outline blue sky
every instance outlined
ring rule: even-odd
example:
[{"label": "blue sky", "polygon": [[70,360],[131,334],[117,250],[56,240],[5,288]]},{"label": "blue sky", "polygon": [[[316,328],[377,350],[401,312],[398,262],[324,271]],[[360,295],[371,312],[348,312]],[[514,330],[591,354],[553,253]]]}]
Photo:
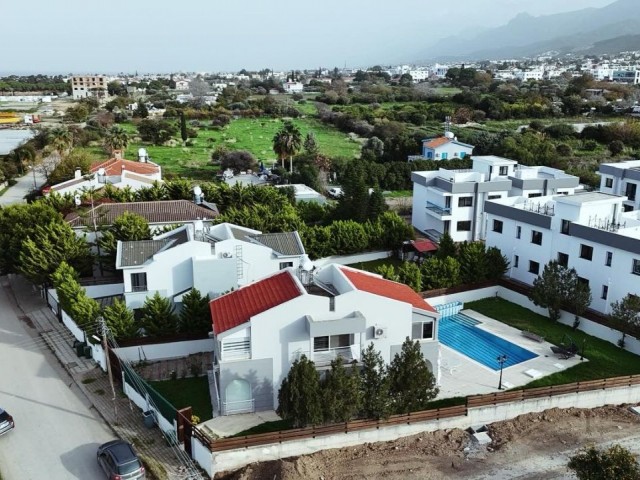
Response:
[{"label": "blue sky", "polygon": [[271,68],[275,69],[347,66],[353,67],[410,61],[433,42],[462,30],[499,26],[521,12],[539,15],[607,5],[614,0],[455,0],[447,2],[440,0],[246,0],[242,1],[198,0],[112,0],[105,2],[86,0],[41,0],[19,1],[7,0],[1,9],[0,73],[56,72],[61,73],[205,71],[236,71],[242,68],[253,69]]}]

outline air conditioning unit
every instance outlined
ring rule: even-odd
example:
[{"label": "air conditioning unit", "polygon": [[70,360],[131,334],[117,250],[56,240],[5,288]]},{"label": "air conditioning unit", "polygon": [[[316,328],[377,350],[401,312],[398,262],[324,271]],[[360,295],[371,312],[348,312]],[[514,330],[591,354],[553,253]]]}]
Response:
[{"label": "air conditioning unit", "polygon": [[222,255],[223,258],[232,258],[232,254],[229,252],[223,252]]},{"label": "air conditioning unit", "polygon": [[386,338],[387,334],[387,327],[383,327],[376,325],[374,328],[374,339],[377,339]]}]

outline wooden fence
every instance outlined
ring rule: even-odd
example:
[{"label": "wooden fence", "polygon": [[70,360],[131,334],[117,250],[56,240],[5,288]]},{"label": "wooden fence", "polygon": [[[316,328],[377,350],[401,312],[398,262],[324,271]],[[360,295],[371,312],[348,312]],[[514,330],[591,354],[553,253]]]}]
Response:
[{"label": "wooden fence", "polygon": [[211,451],[215,452],[304,439],[315,438],[319,436],[385,427],[463,416],[467,415],[468,409],[501,404],[520,402],[531,399],[549,397],[571,393],[575,393],[640,385],[640,375],[631,375],[562,385],[501,392],[482,395],[468,396],[464,405],[422,411],[399,415],[393,415],[386,419],[376,420],[356,420],[344,423],[302,428],[237,437],[211,440],[197,428],[193,428],[193,434],[203,445],[208,446]]}]

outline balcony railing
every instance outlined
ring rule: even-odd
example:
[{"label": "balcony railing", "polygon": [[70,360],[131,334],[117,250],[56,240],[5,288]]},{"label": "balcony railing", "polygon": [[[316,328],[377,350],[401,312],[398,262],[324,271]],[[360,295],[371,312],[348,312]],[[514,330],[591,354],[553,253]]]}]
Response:
[{"label": "balcony railing", "polygon": [[249,400],[238,401],[232,402],[223,402],[222,407],[222,415],[229,415],[247,413],[255,413],[255,402],[253,398]]},{"label": "balcony railing", "polygon": [[449,206],[448,208],[439,206],[431,202],[427,201],[427,203],[426,207],[428,211],[435,213],[442,216],[447,215],[451,215],[451,209]]},{"label": "balcony railing", "polygon": [[313,360],[316,366],[325,366],[329,364],[338,357],[342,357],[344,363],[349,363],[354,360],[360,360],[357,355],[354,357],[351,345],[346,347],[328,348],[329,349],[314,350],[313,355]]},{"label": "balcony railing", "polygon": [[148,290],[146,283],[145,285],[136,285],[132,286],[132,291],[135,292],[143,292]]}]

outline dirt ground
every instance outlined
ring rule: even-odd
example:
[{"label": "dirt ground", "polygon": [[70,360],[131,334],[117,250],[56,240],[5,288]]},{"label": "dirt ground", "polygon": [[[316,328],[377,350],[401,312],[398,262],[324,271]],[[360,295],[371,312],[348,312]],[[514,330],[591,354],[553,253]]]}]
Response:
[{"label": "dirt ground", "polygon": [[448,479],[505,480],[512,479],[543,480],[575,478],[566,467],[569,457],[578,449],[590,443],[605,447],[618,442],[635,453],[640,453],[640,417],[629,411],[626,406],[608,406],[594,409],[553,409],[540,413],[527,414],[508,421],[498,422],[488,426],[488,432],[492,440],[491,444],[480,446],[466,431],[455,429],[424,433],[392,441],[324,451],[309,455],[249,465],[238,471],[218,475],[215,479],[234,480],[347,480],[380,479],[399,480],[410,479],[433,480]]}]

